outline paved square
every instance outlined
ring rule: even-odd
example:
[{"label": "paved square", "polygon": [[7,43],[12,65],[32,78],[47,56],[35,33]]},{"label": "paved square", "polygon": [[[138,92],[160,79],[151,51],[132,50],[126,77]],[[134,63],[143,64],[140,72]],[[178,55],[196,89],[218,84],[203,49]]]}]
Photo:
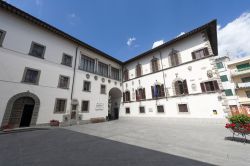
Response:
[{"label": "paved square", "polygon": [[166,153],[184,157],[209,163],[219,165],[231,165],[250,166],[250,144],[244,144],[240,142],[225,140],[225,137],[231,137],[232,133],[224,128],[226,120],[200,119],[185,119],[163,118],[123,118],[116,121],[104,122],[106,123],[90,124],[67,127],[67,129],[84,133],[108,139],[142,147]]}]

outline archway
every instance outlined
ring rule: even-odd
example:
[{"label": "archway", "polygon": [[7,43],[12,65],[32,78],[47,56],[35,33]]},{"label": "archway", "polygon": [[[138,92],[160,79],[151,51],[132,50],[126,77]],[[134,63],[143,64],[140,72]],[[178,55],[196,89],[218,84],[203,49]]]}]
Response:
[{"label": "archway", "polygon": [[13,128],[22,127],[26,127],[35,125],[37,120],[39,108],[40,106],[40,102],[39,98],[35,95],[29,92],[25,92],[16,95],[10,98],[7,104],[6,109],[1,126],[3,127],[7,126]]},{"label": "archway", "polygon": [[108,110],[108,116],[110,120],[115,120],[119,118],[119,113],[121,100],[122,94],[121,90],[117,88],[113,88],[109,91],[109,95]]}]

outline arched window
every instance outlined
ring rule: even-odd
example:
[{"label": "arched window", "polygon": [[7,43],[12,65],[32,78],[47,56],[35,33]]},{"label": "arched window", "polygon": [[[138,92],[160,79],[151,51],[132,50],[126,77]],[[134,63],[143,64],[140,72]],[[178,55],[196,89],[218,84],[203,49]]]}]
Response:
[{"label": "arched window", "polygon": [[130,101],[130,93],[131,92],[127,91],[123,93],[123,101],[126,102]]},{"label": "arched window", "polygon": [[127,69],[125,69],[124,72],[124,81],[127,81],[129,78],[129,74]]},{"label": "arched window", "polygon": [[177,80],[174,84],[175,91],[176,95],[183,95],[188,94],[188,91],[187,84],[186,80],[182,81],[181,80]]},{"label": "arched window", "polygon": [[145,100],[146,99],[145,92],[145,88],[140,88],[136,90],[136,99],[137,101],[141,100]]},{"label": "arched window", "polygon": [[158,59],[157,58],[153,58],[151,61],[152,72],[157,72],[159,70],[159,66]]},{"label": "arched window", "polygon": [[161,84],[157,84],[153,86],[151,86],[152,98],[165,97],[164,84],[159,85]]},{"label": "arched window", "polygon": [[137,64],[136,69],[136,77],[140,77],[142,74],[142,69],[141,64]]},{"label": "arched window", "polygon": [[180,58],[177,50],[172,49],[172,50],[169,55],[170,56],[170,60],[171,66],[176,66],[180,64]]}]

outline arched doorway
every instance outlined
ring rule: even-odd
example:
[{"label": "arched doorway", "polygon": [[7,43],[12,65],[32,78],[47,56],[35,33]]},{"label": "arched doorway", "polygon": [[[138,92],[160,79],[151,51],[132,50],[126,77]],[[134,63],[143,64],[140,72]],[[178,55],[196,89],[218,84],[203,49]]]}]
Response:
[{"label": "arched doorway", "polygon": [[112,88],[109,92],[109,96],[108,111],[108,116],[110,120],[115,120],[119,118],[119,113],[121,100],[122,94],[121,90],[117,88]]},{"label": "arched doorway", "polygon": [[31,126],[35,125],[37,120],[39,108],[40,106],[40,102],[39,98],[35,95],[29,92],[25,92],[16,95],[9,99],[4,116],[2,123],[2,127],[7,126],[10,128],[25,127]]}]

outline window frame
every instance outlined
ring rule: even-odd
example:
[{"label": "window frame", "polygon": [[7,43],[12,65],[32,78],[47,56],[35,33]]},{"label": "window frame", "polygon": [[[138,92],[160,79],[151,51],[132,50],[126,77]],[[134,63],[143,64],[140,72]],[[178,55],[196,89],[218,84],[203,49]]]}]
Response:
[{"label": "window frame", "polygon": [[[145,106],[139,106],[139,113],[141,114],[145,114],[146,113],[145,108]],[[143,108],[143,112],[141,112],[141,108]]]},{"label": "window frame", "polygon": [[159,63],[159,59],[157,58],[153,58],[151,61],[151,73],[155,73],[159,71],[160,69]]},{"label": "window frame", "polygon": [[[62,114],[66,113],[67,105],[67,99],[65,98],[56,98],[55,100],[54,113],[55,114]],[[56,110],[57,106],[58,100],[64,100],[65,102],[64,108],[63,112],[60,112]]]},{"label": "window frame", "polygon": [[[96,65],[96,60],[86,55],[82,54],[81,54],[80,58],[79,67],[78,66],[79,70],[80,70],[91,73],[95,73]],[[82,65],[82,61],[86,62],[84,61],[86,60],[90,62],[90,64],[93,64],[93,70],[91,65],[91,70],[88,70],[88,66],[86,67],[85,68],[86,63],[83,63]]]},{"label": "window frame", "polygon": [[[59,75],[58,86],[57,87],[61,89],[69,89],[70,81],[70,77],[68,76],[63,75]],[[67,87],[60,87],[60,83],[61,77],[69,78],[68,79]]]},{"label": "window frame", "polygon": [[[90,102],[89,100],[82,100],[81,103],[81,112],[84,113],[88,113],[89,112]],[[87,110],[83,110],[83,102],[87,102],[88,103],[87,108]]]},{"label": "window frame", "polygon": [[[107,77],[108,77],[109,73],[109,65],[100,61],[98,61],[98,65],[97,63],[98,67],[98,69],[97,73],[102,76]],[[105,67],[103,66],[107,67],[107,72],[106,70],[107,74],[106,72],[105,74],[103,69],[101,73],[100,69],[101,67]]]},{"label": "window frame", "polygon": [[[61,64],[65,66],[72,67],[73,60],[73,56],[69,55],[70,54],[63,53],[62,58]],[[70,57],[71,59],[71,63],[69,65],[64,62],[64,57]]]},{"label": "window frame", "polygon": [[3,43],[4,40],[6,35],[6,31],[5,31],[1,29],[0,28],[0,32],[2,32],[2,36],[0,36],[0,47],[2,47]]},{"label": "window frame", "polygon": [[137,64],[136,67],[136,77],[141,77],[142,75],[142,65],[141,64]]},{"label": "window frame", "polygon": [[[31,44],[30,48],[29,55],[37,58],[44,59],[45,52],[46,50],[46,46],[36,42],[32,41]],[[44,48],[42,53],[41,57],[33,55],[32,52],[32,51],[34,47],[34,45],[36,45],[40,46]]]},{"label": "window frame", "polygon": [[[190,113],[188,103],[179,103],[177,104],[178,112],[179,113]],[[186,110],[188,111],[182,112],[180,110],[180,109],[179,105],[186,105]]]},{"label": "window frame", "polygon": [[[104,94],[105,95],[107,90],[107,86],[105,84],[101,84],[100,87],[100,94]],[[105,88],[105,91],[106,92],[102,93],[102,86],[106,87]]]},{"label": "window frame", "polygon": [[[228,89],[224,89],[225,95],[228,96],[233,96],[233,92],[232,89]],[[229,91],[230,90],[230,95],[227,95],[227,91],[228,93]]]},{"label": "window frame", "polygon": [[[120,70],[116,68],[111,66],[111,76],[110,77],[115,80],[120,80]],[[116,74],[116,72],[117,72],[117,73]],[[116,77],[117,77],[117,78],[116,79]]]},{"label": "window frame", "polygon": [[[219,69],[223,69],[224,68],[224,64],[221,62],[217,62],[216,64],[216,68]],[[217,64],[221,64],[223,66],[221,67],[222,66],[218,67],[219,65]]]},{"label": "window frame", "polygon": [[[156,107],[157,109],[157,113],[165,113],[165,110],[164,105],[157,105]],[[159,112],[159,107],[162,107],[163,108],[163,112]]]},{"label": "window frame", "polygon": [[[197,50],[192,51],[191,55],[192,53],[192,60],[196,60],[205,58],[205,57],[209,56],[209,54],[208,47],[203,47],[205,48],[201,48]],[[197,55],[199,51],[199,57],[197,59]],[[201,57],[201,53],[200,52],[203,52],[203,54]]]},{"label": "window frame", "polygon": [[[28,67],[25,67],[23,75],[21,82],[23,83],[35,85],[39,85],[40,76],[41,72],[41,70],[36,69]],[[38,71],[36,72],[38,72],[37,77],[37,81],[36,79],[35,83],[25,81],[26,75],[28,70]]]},{"label": "window frame", "polygon": [[[125,114],[130,114],[130,107],[125,107]],[[128,111],[127,112],[127,110],[128,110]]]},{"label": "window frame", "polygon": [[225,82],[229,81],[227,75],[222,75],[220,76],[221,82]]},{"label": "window frame", "polygon": [[[86,92],[91,92],[91,81],[88,81],[84,80],[83,83],[83,91]],[[89,83],[89,90],[84,90],[84,87],[85,83]]]},{"label": "window frame", "polygon": [[[250,98],[250,91],[248,90],[249,91],[245,91],[247,99],[248,98]],[[249,97],[248,95],[249,92]]]}]

